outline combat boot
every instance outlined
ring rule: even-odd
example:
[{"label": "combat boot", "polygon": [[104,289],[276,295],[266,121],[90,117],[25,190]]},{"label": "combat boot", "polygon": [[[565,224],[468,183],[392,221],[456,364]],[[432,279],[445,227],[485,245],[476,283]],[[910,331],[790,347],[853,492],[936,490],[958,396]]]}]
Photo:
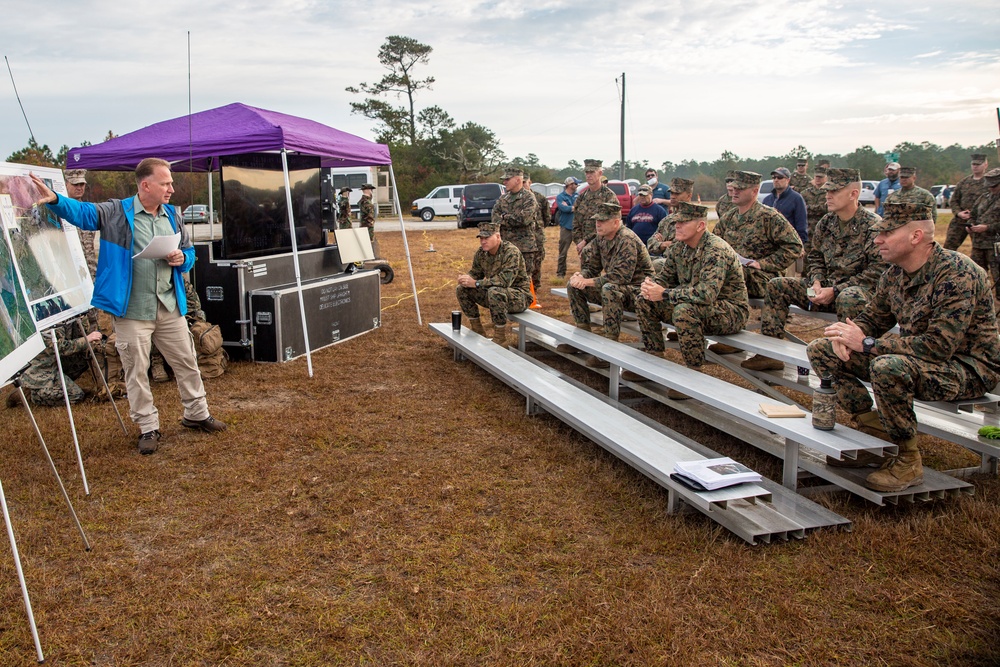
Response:
[{"label": "combat boot", "polygon": [[742,351],[738,348],[721,343],[714,343],[707,348],[713,352],[720,355],[725,355],[738,353]]},{"label": "combat boot", "polygon": [[[581,351],[573,346],[566,343],[561,343],[556,346],[556,351],[567,354],[576,354]],[[590,322],[582,324],[575,324],[576,328],[591,332],[592,330]]]},{"label": "combat boot", "polygon": [[[644,382],[649,381],[649,378],[634,372],[627,370],[622,370],[622,380],[630,382]],[[664,351],[650,351],[646,350],[647,354],[655,357],[664,358]]]},{"label": "combat boot", "polygon": [[880,469],[867,476],[865,484],[868,488],[882,492],[898,492],[910,487],[922,484],[924,480],[923,475],[921,455],[916,447],[916,436],[900,444],[900,453],[894,457],[888,457]]},{"label": "combat boot", "polygon": [[168,382],[169,378],[162,359],[158,357],[151,362],[151,373],[152,381],[157,383]]},{"label": "combat boot", "polygon": [[740,366],[745,369],[759,371],[783,370],[785,364],[778,360],[770,358],[761,354],[757,354],[752,357],[741,362]]},{"label": "combat boot", "polygon": [[[6,408],[13,408],[20,407],[23,403],[21,393],[17,388],[15,388],[6,396]],[[31,390],[24,389],[26,394]]]},{"label": "combat boot", "polygon": [[879,413],[875,411],[853,414],[854,429],[880,439],[891,442],[892,440],[882,424]]},{"label": "combat boot", "polygon": [[480,318],[473,318],[469,318],[469,326],[470,330],[479,335],[485,337],[486,333],[484,329]]},{"label": "combat boot", "polygon": [[507,337],[509,325],[505,324],[503,325],[494,325],[492,340],[495,344],[499,345],[504,348],[508,347],[508,342]]}]

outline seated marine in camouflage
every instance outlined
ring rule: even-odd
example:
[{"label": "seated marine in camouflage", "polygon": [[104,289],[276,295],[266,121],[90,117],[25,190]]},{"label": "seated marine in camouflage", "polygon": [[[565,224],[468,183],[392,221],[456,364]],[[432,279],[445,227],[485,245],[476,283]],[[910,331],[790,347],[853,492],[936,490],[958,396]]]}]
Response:
[{"label": "seated marine in camouflage", "polygon": [[506,347],[509,325],[506,314],[524,312],[531,302],[530,284],[524,259],[520,251],[510,242],[501,239],[500,226],[498,222],[484,222],[479,225],[478,236],[481,248],[476,252],[469,273],[460,275],[457,280],[456,294],[461,310],[469,320],[469,328],[474,332],[485,337],[486,333],[480,319],[479,306],[489,308],[493,324],[493,342]]},{"label": "seated marine in camouflage", "polygon": [[[761,334],[782,339],[790,305],[821,312],[836,312],[840,321],[856,317],[866,306],[887,264],[880,257],[871,228],[879,219],[877,215],[860,205],[858,199],[861,189],[860,174],[858,169],[829,169],[824,187],[829,212],[817,223],[803,278],[777,277],[768,282],[762,316]],[[741,366],[751,370],[782,370],[783,362],[761,355],[742,361]]]},{"label": "seated marine in camouflage", "polygon": [[650,255],[654,260],[654,268],[658,268],[658,258],[662,257],[673,242],[674,238],[674,227],[676,220],[678,205],[684,202],[690,202],[692,198],[694,181],[678,177],[672,179],[669,188],[671,195],[669,202],[670,214],[660,222],[656,231],[647,241],[647,249]]},{"label": "seated marine in camouflage", "polygon": [[[623,225],[620,204],[616,203],[601,203],[593,217],[596,235],[593,245],[593,251],[584,256],[588,259],[570,279],[567,288],[572,314],[577,327],[590,331],[591,327],[589,302],[599,304],[602,308],[604,336],[616,342],[619,338],[623,311],[635,309],[642,281],[653,274],[652,266],[646,247],[636,234]],[[592,367],[607,367],[607,363],[590,355],[586,363]]]},{"label": "seated marine in camouflage", "polygon": [[[824,337],[812,341],[807,349],[812,368],[822,377],[832,377],[839,405],[853,415],[857,428],[897,444],[898,456],[881,457],[859,455],[856,460],[827,459],[827,465],[858,467],[881,462],[880,469],[868,475],[865,486],[883,492],[897,492],[924,482],[913,400],[949,400],[976,398],[995,387],[1000,377],[1000,346],[993,297],[985,271],[962,253],[946,250],[935,241],[930,208],[916,203],[886,203],[883,219],[872,226],[881,257],[891,265],[883,274],[868,305],[853,321],[839,322],[825,328]],[[870,381],[879,412],[873,412],[872,396],[862,381]],[[899,333],[888,333],[898,323]]]},{"label": "seated marine in camouflage", "polygon": [[[685,365],[698,370],[705,362],[705,334],[734,334],[744,327],[749,315],[749,303],[741,265],[735,251],[723,240],[706,230],[708,207],[685,202],[678,205],[675,214],[675,242],[669,248],[655,278],[648,278],[643,282],[637,306],[638,317],[645,352],[661,357],[665,347],[660,322],[669,322],[674,325]],[[642,380],[640,376],[626,371],[624,379],[633,381]],[[670,397],[675,399],[688,398],[678,392],[671,392]]]},{"label": "seated marine in camouflage", "polygon": [[767,282],[781,273],[801,255],[802,243],[799,235],[785,217],[773,208],[763,206],[756,200],[762,178],[758,173],[746,171],[735,171],[731,186],[733,190],[732,199],[735,208],[729,210],[717,224],[713,233],[726,241],[742,258],[745,281],[749,296],[755,298],[765,297]]},{"label": "seated marine in camouflage", "polygon": [[[86,392],[74,382],[90,368],[91,360],[89,348],[92,342],[101,340],[102,335],[98,330],[84,336],[75,337],[75,332],[79,331],[76,318],[59,325],[41,334],[46,348],[33,359],[21,378],[23,388],[32,405],[55,407],[64,405],[65,400],[59,374],[59,365],[60,361],[70,403],[79,403],[86,397]],[[20,402],[20,395],[16,390],[8,396],[8,406],[14,406]],[[55,331],[60,360],[57,361],[53,348],[50,331]]]}]

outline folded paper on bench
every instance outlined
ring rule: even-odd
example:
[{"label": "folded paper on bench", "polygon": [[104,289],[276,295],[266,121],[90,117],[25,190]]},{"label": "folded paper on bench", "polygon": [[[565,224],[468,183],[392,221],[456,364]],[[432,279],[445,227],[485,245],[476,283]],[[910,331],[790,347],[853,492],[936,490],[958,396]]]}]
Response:
[{"label": "folded paper on bench", "polygon": [[728,457],[723,457],[696,461],[678,461],[674,467],[674,474],[695,482],[707,490],[713,490],[747,482],[758,482],[762,480],[761,475]]}]

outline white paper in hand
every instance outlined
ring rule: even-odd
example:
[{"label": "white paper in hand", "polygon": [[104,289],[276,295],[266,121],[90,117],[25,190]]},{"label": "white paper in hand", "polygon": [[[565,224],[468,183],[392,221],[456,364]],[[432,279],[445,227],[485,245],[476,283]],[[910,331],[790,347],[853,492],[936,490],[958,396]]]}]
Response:
[{"label": "white paper in hand", "polygon": [[164,259],[170,253],[175,250],[179,249],[181,235],[179,232],[172,235],[154,236],[148,245],[133,257],[133,259]]}]

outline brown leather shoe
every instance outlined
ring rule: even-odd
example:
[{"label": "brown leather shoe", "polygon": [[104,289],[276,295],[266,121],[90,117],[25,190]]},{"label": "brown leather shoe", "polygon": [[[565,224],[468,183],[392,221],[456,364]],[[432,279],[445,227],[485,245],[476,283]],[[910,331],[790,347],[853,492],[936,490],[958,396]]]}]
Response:
[{"label": "brown leather shoe", "polygon": [[708,347],[709,350],[717,354],[722,355],[733,354],[743,351],[738,348],[721,343],[714,343]]},{"label": "brown leather shoe", "polygon": [[188,428],[201,430],[208,433],[212,433],[224,431],[229,427],[226,424],[210,416],[205,419],[198,421],[190,420],[186,418],[182,418],[181,423],[184,427]]},{"label": "brown leather shoe", "polygon": [[624,370],[622,373],[622,380],[630,382],[645,382],[650,380],[646,377],[628,370]]},{"label": "brown leather shoe", "polygon": [[672,389],[668,389],[667,394],[668,398],[679,401],[682,400],[690,400],[691,397],[676,390]]},{"label": "brown leather shoe", "polygon": [[765,356],[758,354],[741,362],[740,366],[745,369],[759,371],[783,370],[784,366],[783,362]]}]

